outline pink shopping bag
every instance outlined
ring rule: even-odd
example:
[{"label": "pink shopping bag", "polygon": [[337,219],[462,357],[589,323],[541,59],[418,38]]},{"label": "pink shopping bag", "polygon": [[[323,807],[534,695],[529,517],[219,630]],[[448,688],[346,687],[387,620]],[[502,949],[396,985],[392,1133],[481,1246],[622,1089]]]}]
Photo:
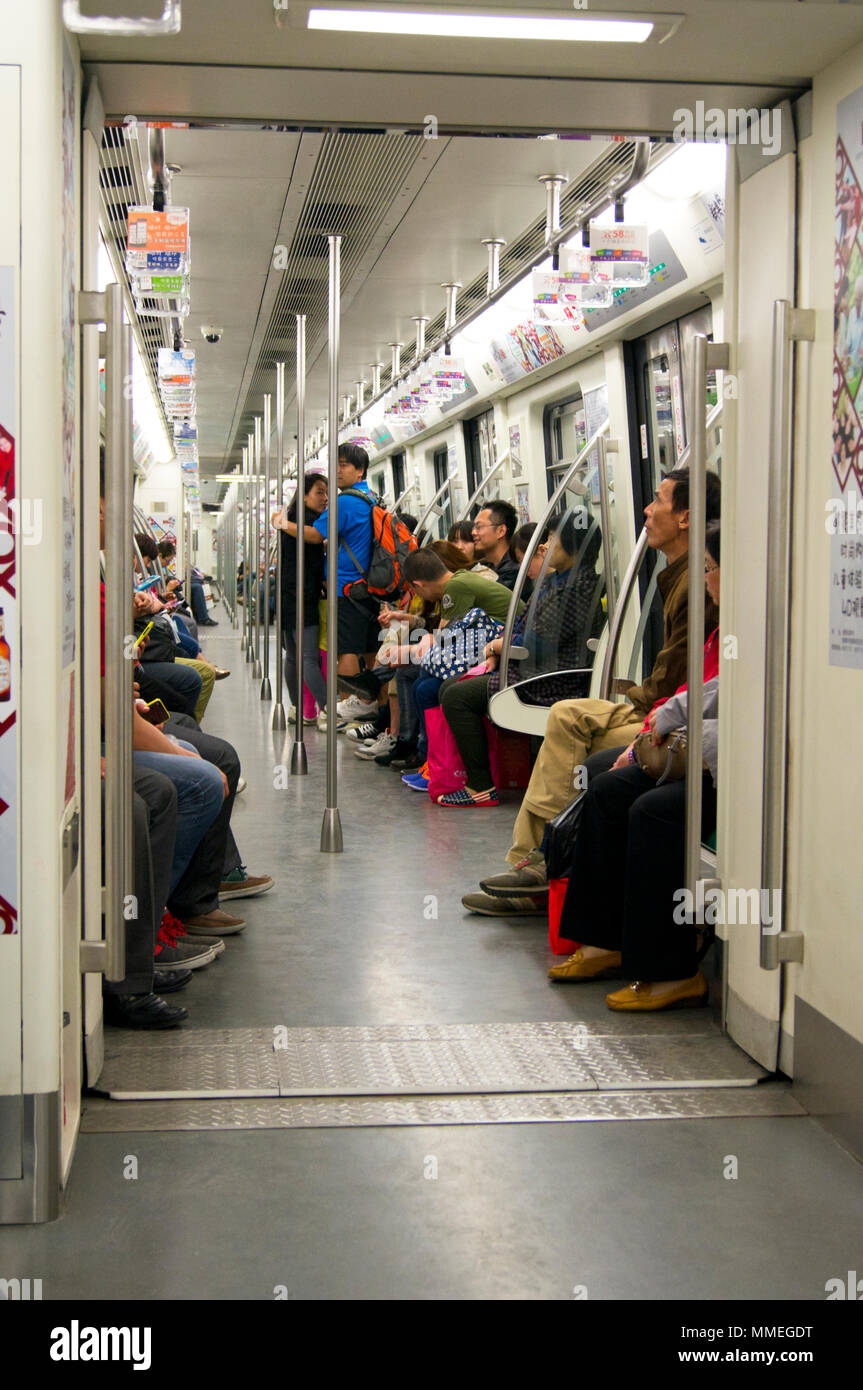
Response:
[{"label": "pink shopping bag", "polygon": [[[441,707],[427,710],[425,716],[428,745],[428,774],[429,780],[428,793],[435,802],[439,796],[453,792],[464,787],[466,783],[466,775],[454,737]],[[490,762],[493,779],[497,785],[497,730],[488,718],[483,718],[489,745]]]}]

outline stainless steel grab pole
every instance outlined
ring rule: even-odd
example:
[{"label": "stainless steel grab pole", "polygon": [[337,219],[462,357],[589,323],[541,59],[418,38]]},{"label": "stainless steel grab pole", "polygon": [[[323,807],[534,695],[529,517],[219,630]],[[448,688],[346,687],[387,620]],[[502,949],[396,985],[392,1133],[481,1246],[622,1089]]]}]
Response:
[{"label": "stainless steel grab pole", "polygon": [[451,503],[453,500],[452,490],[454,481],[452,475],[448,475],[435,493],[431,501],[423,512],[418,521],[415,534],[419,538],[422,534],[426,522],[431,515],[437,508],[437,502],[448,488],[451,492]]},{"label": "stainless steel grab pole", "polygon": [[[329,414],[328,463],[327,630],[328,658],[327,683],[327,802],[322,825],[320,846],[321,852],[338,853],[343,852],[343,839],[338,803],[337,745],[337,671],[338,649],[337,610],[338,508],[338,390],[340,335],[340,259],[341,235],[329,235]],[[296,716],[301,719],[302,707],[300,702]]]},{"label": "stainless steel grab pole", "polygon": [[509,454],[506,450],[484,476],[455,520],[461,521],[469,518],[471,508],[485,490],[492,479],[500,470],[509,458]]},{"label": "stainless steel grab pole", "polygon": [[132,537],[131,402],[125,399],[124,387],[131,371],[131,342],[123,324],[122,292],[118,284],[110,284],[103,293],[79,294],[79,319],[82,324],[106,323],[105,375],[106,391],[105,448],[105,689],[104,732],[106,748],[104,814],[105,870],[102,906],[105,924],[105,941],[80,942],[80,971],[102,973],[114,983],[125,977],[125,905],[134,898],[132,802],[132,680],[134,652],[127,656],[126,644],[133,627],[131,596],[133,582]]},{"label": "stainless steel grab pole", "polygon": [[269,676],[270,623],[270,475],[271,439],[272,424],[271,419],[271,395],[265,394],[264,399],[263,431],[264,435],[264,478],[263,493],[264,503],[262,520],[264,560],[264,599],[262,621],[263,643],[263,675],[260,694],[262,701],[273,698]]},{"label": "stainless steel grab pole", "polygon": [[308,761],[304,737],[303,713],[304,591],[305,556],[304,547],[305,507],[304,499],[305,459],[305,427],[306,315],[296,314],[296,387],[297,409],[297,473],[295,518],[297,528],[295,569],[296,601],[294,617],[294,645],[296,665],[296,688],[292,693],[295,711],[295,736],[291,753],[290,770],[293,775],[307,775]]},{"label": "stainless steel grab pole", "polygon": [[607,453],[617,451],[617,442],[604,438],[599,439],[597,448],[600,497],[600,518],[603,537],[603,557],[606,591],[606,608],[609,624],[613,621],[616,604],[616,592],[614,568],[614,553],[611,517],[611,501],[608,476]]},{"label": "stainless steel grab pole", "polygon": [[[646,530],[642,529],[622,580],[614,617],[610,625],[600,682],[599,699],[610,700],[617,653],[629,602],[648,549]],[[709,412],[706,423],[706,430],[710,429],[722,414],[723,404],[720,400]],[[688,444],[675,463],[675,467],[687,466],[692,447]]]},{"label": "stainless steel grab pole", "polygon": [[253,676],[259,679],[262,675],[261,648],[262,605],[262,580],[261,569],[262,551],[266,559],[266,550],[261,544],[261,416],[256,416],[254,422],[253,490],[255,502],[253,517],[253,548],[255,583],[255,611]]},{"label": "stainless steel grab pole", "polygon": [[587,466],[590,454],[600,440],[608,433],[610,421],[606,420],[595,432],[579,452],[567,470],[548,502],[542,517],[528,541],[514,586],[504,628],[499,665],[500,682],[499,689],[504,690],[508,684],[508,667],[512,652],[512,634],[515,623],[517,604],[527,580],[529,569],[547,523],[554,513],[560,500],[578,472]]},{"label": "stainless steel grab pole", "polygon": [[[276,566],[275,570],[276,598],[275,624],[276,632],[276,668],[275,681],[277,694],[274,706],[271,725],[273,730],[285,730],[287,722],[283,699],[283,629],[284,616],[282,610],[282,546],[280,533],[276,532]],[[276,487],[276,509],[281,510],[284,503],[283,462],[284,456],[285,364],[280,362],[276,367],[276,436],[277,458]]]},{"label": "stainless steel grab pole", "polygon": [[689,524],[687,642],[687,694],[686,807],[685,863],[686,883],[691,903],[698,905],[702,900],[699,894],[701,875],[703,749],[704,627],[705,605],[704,567],[705,559],[707,427],[705,402],[708,368],[728,370],[730,349],[728,343],[711,343],[705,334],[696,334],[693,343],[693,378],[692,383],[693,421],[689,467]]},{"label": "stainless steel grab pole", "polygon": [[600,680],[599,699],[610,700],[614,675],[614,667],[622,629],[629,602],[648,549],[648,541],[646,529],[642,529],[623,577],[613,620],[609,627],[609,632]]},{"label": "stainless steel grab pole", "polygon": [[243,583],[244,587],[243,620],[243,645],[246,664],[251,663],[253,659],[251,640],[251,622],[250,539],[250,512],[249,453],[248,446],[242,450],[242,462],[243,538]]},{"label": "stainless steel grab pole", "polygon": [[764,751],[762,805],[761,888],[772,892],[773,913],[769,929],[761,928],[759,964],[765,970],[777,969],[782,963],[803,961],[804,934],[784,930],[785,843],[787,798],[789,620],[791,593],[791,508],[793,477],[792,395],[793,341],[815,339],[814,311],[795,309],[787,300],[774,302],[772,353],[771,407],[768,456],[767,567],[767,598],[765,656]]}]

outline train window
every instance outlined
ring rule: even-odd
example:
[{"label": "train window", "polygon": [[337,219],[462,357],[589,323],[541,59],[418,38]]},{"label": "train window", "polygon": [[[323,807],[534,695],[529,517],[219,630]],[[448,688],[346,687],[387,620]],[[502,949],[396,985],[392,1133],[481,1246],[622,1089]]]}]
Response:
[{"label": "train window", "polygon": [[465,434],[468,493],[473,494],[496,461],[494,411],[488,411],[465,422]]},{"label": "train window", "polygon": [[371,480],[372,491],[379,497],[383,497],[386,489],[385,476],[384,472],[380,471],[374,475]]},{"label": "train window", "polygon": [[398,452],[393,454],[391,458],[392,470],[394,499],[398,500],[404,491],[405,487],[405,456],[404,452]]},{"label": "train window", "polygon": [[586,443],[587,437],[587,425],[583,397],[580,392],[567,400],[546,408],[543,421],[546,450],[546,471],[548,496],[551,497],[566,470]]},{"label": "train window", "polygon": [[[448,448],[444,446],[434,451],[433,460],[435,491],[441,488],[448,475]],[[441,513],[437,519],[438,539],[445,539],[453,522],[451,492],[446,492],[445,497],[445,504]]]}]

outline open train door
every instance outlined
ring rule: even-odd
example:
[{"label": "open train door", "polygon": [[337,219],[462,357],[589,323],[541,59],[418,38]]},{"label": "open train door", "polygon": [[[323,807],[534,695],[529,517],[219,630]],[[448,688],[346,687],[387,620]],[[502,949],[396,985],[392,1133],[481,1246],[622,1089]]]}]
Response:
[{"label": "open train door", "polygon": [[[781,593],[790,542],[790,470],[778,473],[776,426],[790,402],[780,399],[782,370],[776,351],[794,355],[794,343],[774,343],[776,304],[796,304],[797,143],[791,106],[782,102],[729,144],[725,336],[732,346],[731,369],[723,382],[727,439],[722,502],[721,685],[718,837],[720,877],[726,903],[726,1025],[733,1039],[770,1071],[790,1062],[779,1042],[784,966],[777,961],[791,943],[775,929],[788,926],[773,911],[781,891],[785,837],[786,703],[788,682],[787,607]],[[766,855],[769,859],[773,882],[765,881]]]}]

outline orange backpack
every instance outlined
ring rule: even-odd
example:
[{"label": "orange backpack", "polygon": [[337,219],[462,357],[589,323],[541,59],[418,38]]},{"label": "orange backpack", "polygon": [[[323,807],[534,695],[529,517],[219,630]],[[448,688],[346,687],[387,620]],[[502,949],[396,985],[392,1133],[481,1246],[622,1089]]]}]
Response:
[{"label": "orange backpack", "polygon": [[[369,594],[376,598],[391,602],[401,598],[405,591],[402,569],[407,555],[417,548],[417,540],[397,517],[378,503],[372,495],[357,489],[345,489],[339,496],[359,497],[371,507],[372,543],[368,568],[364,573],[350,547],[344,540],[340,541],[362,576]],[[346,585],[345,594],[353,585]]]}]

